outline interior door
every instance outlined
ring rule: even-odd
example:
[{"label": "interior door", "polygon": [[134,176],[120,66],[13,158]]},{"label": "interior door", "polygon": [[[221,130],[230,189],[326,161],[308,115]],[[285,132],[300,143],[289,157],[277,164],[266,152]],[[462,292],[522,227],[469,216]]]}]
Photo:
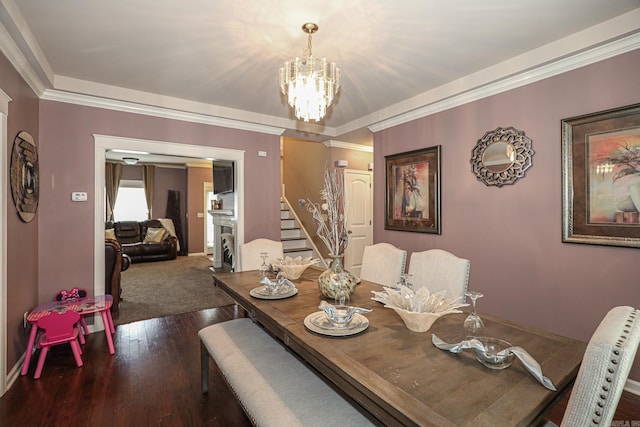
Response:
[{"label": "interior door", "polygon": [[359,277],[361,268],[364,247],[372,244],[372,206],[373,202],[372,189],[372,172],[368,171],[345,170],[344,174],[345,184],[345,194],[348,201],[347,224],[347,229],[349,233],[349,243],[345,253],[345,268],[357,277]]}]

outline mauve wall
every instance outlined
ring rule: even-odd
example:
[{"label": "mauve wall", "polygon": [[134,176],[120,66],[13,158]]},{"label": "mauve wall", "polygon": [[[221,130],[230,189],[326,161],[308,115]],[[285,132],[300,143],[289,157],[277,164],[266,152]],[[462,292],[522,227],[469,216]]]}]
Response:
[{"label": "mauve wall", "polygon": [[[630,53],[498,95],[378,132],[374,136],[375,179],[374,216],[374,241],[391,243],[410,252],[441,248],[471,260],[470,288],[483,292],[485,296],[479,302],[479,310],[560,334],[587,341],[607,311],[618,304],[640,307],[640,249],[562,243],[561,119],[640,102],[640,49]],[[442,144],[442,235],[434,235],[384,230],[385,172],[383,156]],[[513,185],[500,188],[484,186],[471,172],[470,159],[472,149],[485,132],[509,125],[523,131],[533,140],[533,165],[522,179]],[[640,381],[640,365],[637,358],[630,377]]]},{"label": "mauve wall", "polygon": [[[41,209],[30,223],[23,223],[18,216],[13,202],[9,183],[1,195],[7,199],[7,235],[1,237],[7,241],[7,349],[0,349],[7,352],[7,365],[9,370],[13,367],[24,352],[27,340],[26,331],[23,326],[23,313],[36,305],[38,301],[38,234]],[[33,136],[39,151],[43,148],[39,136],[39,125],[38,98],[10,64],[6,60],[4,56],[0,55],[0,87],[10,98],[7,122],[7,154],[6,173],[9,174],[10,160],[14,139],[20,131],[27,131]],[[40,158],[40,169],[43,162]]]},{"label": "mauve wall", "polygon": [[[40,302],[49,299],[53,291],[64,285],[91,287],[93,283],[94,157],[94,134],[100,134],[188,144],[245,150],[245,170],[250,172],[245,176],[245,240],[263,236],[277,239],[279,235],[279,156],[257,157],[258,149],[277,154],[279,150],[279,136],[178,121],[49,101],[41,101],[40,117],[42,144],[48,147],[41,152],[41,200],[39,246],[40,251],[39,274]],[[86,191],[90,197],[88,203],[72,203],[70,197],[71,191]],[[254,175],[249,171],[261,171]]]}]

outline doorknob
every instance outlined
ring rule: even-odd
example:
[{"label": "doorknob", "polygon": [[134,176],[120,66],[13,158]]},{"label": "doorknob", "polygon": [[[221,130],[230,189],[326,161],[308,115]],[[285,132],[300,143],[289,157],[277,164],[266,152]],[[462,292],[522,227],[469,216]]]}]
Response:
[{"label": "doorknob", "polygon": [[350,230],[349,229],[347,233],[349,234],[352,234],[352,231]]}]

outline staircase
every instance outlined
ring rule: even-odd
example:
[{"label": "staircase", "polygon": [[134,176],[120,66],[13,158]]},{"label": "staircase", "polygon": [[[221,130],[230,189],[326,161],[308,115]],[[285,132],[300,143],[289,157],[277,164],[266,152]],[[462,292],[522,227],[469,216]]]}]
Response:
[{"label": "staircase", "polygon": [[299,224],[295,217],[288,208],[285,202],[281,200],[281,240],[283,244],[284,255],[293,258],[299,256],[303,258],[315,256],[314,255],[312,247],[307,240],[304,233],[301,229]]}]

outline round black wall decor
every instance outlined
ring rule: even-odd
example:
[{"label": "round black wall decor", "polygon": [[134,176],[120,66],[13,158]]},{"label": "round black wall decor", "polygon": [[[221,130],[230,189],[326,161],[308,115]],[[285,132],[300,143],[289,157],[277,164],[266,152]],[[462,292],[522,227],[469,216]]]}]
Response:
[{"label": "round black wall decor", "polygon": [[39,196],[39,172],[37,148],[33,138],[27,131],[21,131],[15,138],[11,156],[10,181],[13,200],[20,218],[23,222],[29,222],[33,220],[37,211]]}]

